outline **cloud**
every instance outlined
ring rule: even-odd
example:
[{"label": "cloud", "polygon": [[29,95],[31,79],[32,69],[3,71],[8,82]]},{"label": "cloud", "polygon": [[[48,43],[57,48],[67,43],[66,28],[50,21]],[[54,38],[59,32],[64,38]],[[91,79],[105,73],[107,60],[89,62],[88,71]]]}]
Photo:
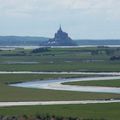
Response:
[{"label": "cloud", "polygon": [[61,1],[63,6],[64,5],[68,7],[68,8],[75,9],[100,9],[104,8],[108,9],[116,7],[116,6],[119,7],[120,3],[120,1],[118,0],[64,0],[66,1],[62,0]]},{"label": "cloud", "polygon": [[120,1],[118,0],[4,0],[0,0],[0,16],[2,17],[7,16],[7,17],[26,18],[30,18],[32,17],[38,19],[36,18],[40,18],[44,20],[53,20],[53,19],[57,21],[58,20],[67,19],[67,17],[69,17],[74,18],[71,16],[75,16],[76,18],[74,19],[80,19],[82,16],[84,19],[84,16],[97,16],[98,18],[102,18],[101,17],[108,20],[114,20],[112,19],[118,20],[120,19],[120,15],[119,17],[120,11]]},{"label": "cloud", "polygon": [[82,9],[86,10],[99,9],[108,9],[117,10],[115,9],[119,8],[120,2],[119,0],[0,0],[0,10],[11,12],[31,12],[39,10],[38,11],[60,10],[66,9],[67,10]]}]

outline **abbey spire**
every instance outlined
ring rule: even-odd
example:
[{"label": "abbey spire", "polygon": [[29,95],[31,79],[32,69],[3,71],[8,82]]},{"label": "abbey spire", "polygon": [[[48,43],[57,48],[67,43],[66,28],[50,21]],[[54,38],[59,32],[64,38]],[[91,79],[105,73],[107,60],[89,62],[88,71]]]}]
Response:
[{"label": "abbey spire", "polygon": [[58,31],[61,32],[62,32],[62,30],[61,23]]}]

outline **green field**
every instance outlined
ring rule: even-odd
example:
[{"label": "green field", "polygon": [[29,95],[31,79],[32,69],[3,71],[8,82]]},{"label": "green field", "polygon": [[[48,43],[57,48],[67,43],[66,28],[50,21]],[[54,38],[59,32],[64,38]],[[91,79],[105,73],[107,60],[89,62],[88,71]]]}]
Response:
[{"label": "green field", "polygon": [[[114,55],[119,55],[120,51],[118,48],[106,48],[102,47],[104,48],[49,48],[49,51],[47,52],[32,53],[32,50],[16,49],[17,50],[7,51],[0,51],[0,71],[96,71],[94,72],[101,71],[120,71],[120,62],[119,60],[115,61],[111,61],[110,58],[111,57]],[[19,64],[21,63],[13,64],[5,64],[8,62],[39,62],[36,64]]]},{"label": "green field", "polygon": [[82,81],[74,82],[62,83],[65,84],[72,85],[85,86],[97,86],[110,87],[120,87],[120,80],[99,80],[97,81]]},{"label": "green field", "polygon": [[75,117],[84,118],[86,120],[104,120],[101,118],[104,118],[106,120],[120,120],[120,103],[111,103],[109,104],[95,104],[79,105],[60,105],[44,106],[37,106],[21,107],[10,107],[0,108],[0,114],[5,115],[24,115],[22,114],[30,115],[45,114],[61,116],[66,117],[70,116]]},{"label": "green field", "polygon": [[22,65],[18,64],[7,64],[9,65],[0,64],[0,71],[69,71],[67,72],[72,71],[87,71],[100,72],[104,71],[109,72],[116,71],[116,72],[120,71],[120,61],[119,63],[105,62],[99,62],[95,63],[97,62],[92,63],[78,62],[75,62],[71,63],[54,63],[50,64],[52,63],[32,64],[31,65],[25,64],[20,64]]}]

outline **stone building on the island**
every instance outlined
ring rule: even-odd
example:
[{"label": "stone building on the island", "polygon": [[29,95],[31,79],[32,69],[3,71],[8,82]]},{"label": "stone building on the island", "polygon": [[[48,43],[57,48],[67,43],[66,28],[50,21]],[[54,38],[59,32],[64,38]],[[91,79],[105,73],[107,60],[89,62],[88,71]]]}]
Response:
[{"label": "stone building on the island", "polygon": [[48,44],[50,46],[76,46],[76,43],[70,38],[66,32],[63,32],[61,27],[60,25],[59,31],[58,29],[57,33],[55,33],[55,35],[53,39],[49,39]]}]

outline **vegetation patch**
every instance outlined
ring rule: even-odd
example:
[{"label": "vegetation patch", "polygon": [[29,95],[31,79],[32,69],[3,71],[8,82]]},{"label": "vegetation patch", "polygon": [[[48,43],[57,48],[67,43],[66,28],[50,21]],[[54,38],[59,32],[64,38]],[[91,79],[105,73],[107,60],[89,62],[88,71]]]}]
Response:
[{"label": "vegetation patch", "polygon": [[[74,118],[74,120],[77,118],[79,118],[79,120],[119,120],[120,118],[119,110],[120,106],[120,103],[109,103],[107,104],[94,104],[76,105],[53,105],[43,106],[39,106],[17,107],[8,107],[0,108],[0,113],[1,115],[12,116],[21,116],[25,115],[27,118],[31,118],[33,120],[37,117],[38,119],[38,116],[44,117],[46,118],[46,116],[56,116],[58,118],[71,118],[70,120],[73,120],[72,118]],[[58,120],[63,120],[61,119],[60,119]]]},{"label": "vegetation patch", "polygon": [[100,80],[94,81],[96,80],[92,81],[82,81],[72,82],[62,83],[65,84],[72,85],[85,86],[96,86],[109,87],[120,87],[120,80]]}]

